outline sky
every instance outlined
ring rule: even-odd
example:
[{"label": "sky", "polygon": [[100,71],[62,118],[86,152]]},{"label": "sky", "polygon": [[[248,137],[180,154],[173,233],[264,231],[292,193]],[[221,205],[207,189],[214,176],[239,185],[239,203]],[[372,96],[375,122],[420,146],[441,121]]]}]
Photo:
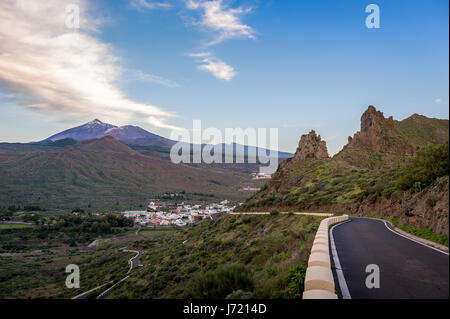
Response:
[{"label": "sky", "polygon": [[[97,118],[115,125],[137,125],[165,137],[182,128],[192,129],[193,120],[202,120],[202,128],[215,127],[224,132],[226,128],[279,128],[279,150],[295,152],[300,136],[313,129],[326,140],[330,154],[336,154],[359,128],[361,115],[370,104],[399,121],[415,113],[438,118],[449,118],[449,2],[439,0],[398,0],[394,1],[320,0],[277,1],[249,0],[236,1],[226,0],[47,0],[1,0],[0,5],[0,142],[27,142],[41,140],[55,133]],[[366,28],[366,6],[376,4],[380,10],[380,28]],[[80,23],[78,29],[73,3],[79,8]]]}]

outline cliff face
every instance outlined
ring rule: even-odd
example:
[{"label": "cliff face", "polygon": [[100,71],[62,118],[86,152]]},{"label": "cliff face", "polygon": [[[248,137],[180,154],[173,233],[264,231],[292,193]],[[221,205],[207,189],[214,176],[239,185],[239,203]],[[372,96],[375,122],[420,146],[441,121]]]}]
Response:
[{"label": "cliff face", "polygon": [[385,118],[383,112],[377,111],[375,107],[371,106],[363,113],[361,119],[361,126],[360,131],[355,133],[353,137],[348,137],[348,144],[343,148],[353,148],[373,152],[384,152],[402,155],[413,155],[416,149],[401,137],[401,133],[397,130],[395,122],[392,117]]}]

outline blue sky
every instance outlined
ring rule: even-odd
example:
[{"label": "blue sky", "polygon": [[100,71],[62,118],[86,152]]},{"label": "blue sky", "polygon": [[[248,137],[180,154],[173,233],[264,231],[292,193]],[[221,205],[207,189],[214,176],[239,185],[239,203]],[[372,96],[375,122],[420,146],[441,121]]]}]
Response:
[{"label": "blue sky", "polygon": [[[279,150],[294,152],[301,135],[314,128],[327,142],[330,153],[335,154],[359,128],[359,118],[369,104],[395,119],[402,119],[416,113],[439,118],[448,118],[449,95],[448,91],[449,65],[448,1],[427,0],[405,1],[308,0],[298,1],[203,1],[82,0],[81,29],[77,32],[87,36],[69,44],[61,40],[51,51],[52,59],[43,58],[31,60],[22,58],[16,38],[27,38],[27,32],[15,34],[0,52],[0,141],[30,141],[43,139],[56,132],[98,117],[106,122],[138,125],[167,138],[173,128],[192,128],[192,121],[200,118],[204,127],[216,127],[223,130],[227,127],[279,127]],[[44,38],[41,43],[48,41],[50,49],[56,36],[67,33],[46,16],[46,23],[34,17],[26,19],[31,33]],[[365,6],[375,2],[380,8],[381,29],[367,29]],[[39,79],[7,66],[19,60],[28,65],[35,63]],[[26,17],[14,0],[7,0],[1,9],[18,14],[11,21]],[[113,115],[98,99],[102,97],[101,92],[111,104],[118,104]],[[78,63],[87,63],[90,70],[80,70]],[[38,35],[31,23],[43,26]],[[95,85],[96,79],[108,86]],[[4,56],[10,50],[18,55]],[[92,94],[92,98],[86,99],[83,93]],[[25,13],[34,14],[45,7]],[[147,107],[155,107],[151,111],[143,110]],[[62,10],[56,4],[54,10]]]}]

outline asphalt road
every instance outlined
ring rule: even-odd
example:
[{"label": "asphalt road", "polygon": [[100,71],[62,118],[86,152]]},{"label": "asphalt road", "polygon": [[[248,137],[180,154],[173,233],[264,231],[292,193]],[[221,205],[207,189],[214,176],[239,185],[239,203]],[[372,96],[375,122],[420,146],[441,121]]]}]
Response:
[{"label": "asphalt road", "polygon": [[[449,298],[449,255],[445,254],[400,236],[388,229],[383,221],[361,218],[351,218],[349,222],[338,225],[333,229],[333,236],[340,264],[351,298],[356,299],[422,299]],[[377,264],[380,270],[380,288],[374,288],[370,289],[366,287],[366,277],[371,274],[365,272],[368,264]]]},{"label": "asphalt road", "polygon": [[135,257],[131,259],[131,267],[132,269],[137,267],[139,266],[139,262],[140,258],[142,255],[142,251],[138,251],[138,253]]}]

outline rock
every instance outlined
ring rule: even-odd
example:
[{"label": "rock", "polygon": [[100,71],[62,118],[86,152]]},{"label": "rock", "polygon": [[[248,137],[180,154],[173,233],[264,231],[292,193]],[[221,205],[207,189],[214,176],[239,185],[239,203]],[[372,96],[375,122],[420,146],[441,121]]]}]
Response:
[{"label": "rock", "polygon": [[302,135],[296,152],[293,158],[287,159],[280,164],[275,174],[273,175],[271,180],[268,184],[268,193],[275,193],[283,189],[286,189],[301,182],[295,174],[292,174],[292,170],[300,164],[300,163],[311,160],[325,160],[329,159],[328,150],[327,152],[326,142],[322,140],[320,135],[317,135],[313,129],[309,134]]},{"label": "rock", "polygon": [[308,159],[324,159],[329,158],[328,151],[327,152],[326,142],[321,139],[320,135],[317,135],[313,129],[309,134],[303,135],[300,140],[299,145],[294,156],[294,160],[297,162],[300,161],[304,161]]},{"label": "rock", "polygon": [[348,147],[366,150],[372,152],[384,152],[405,155],[413,155],[415,151],[414,147],[405,142],[401,137],[395,126],[395,122],[392,116],[385,118],[383,112],[377,110],[371,104],[361,117],[361,126],[360,131],[355,133],[353,138],[349,137],[348,143],[344,148]]}]

